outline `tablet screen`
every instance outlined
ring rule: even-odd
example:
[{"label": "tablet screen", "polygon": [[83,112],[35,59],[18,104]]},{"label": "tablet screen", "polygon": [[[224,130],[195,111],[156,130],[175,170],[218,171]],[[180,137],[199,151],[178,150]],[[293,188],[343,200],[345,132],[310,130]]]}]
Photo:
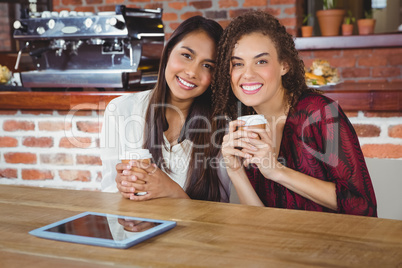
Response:
[{"label": "tablet screen", "polygon": [[96,215],[90,214],[79,218],[53,227],[45,230],[45,231],[59,233],[76,235],[80,236],[118,240],[125,240],[131,233],[133,234],[145,231],[160,224],[161,223],[139,220],[135,220],[122,217],[109,217],[101,215]]},{"label": "tablet screen", "polygon": [[39,237],[70,242],[80,243],[94,245],[121,248],[126,248],[167,231],[176,226],[176,222],[172,221],[161,220],[133,217],[118,215],[90,212],[85,212],[74,216],[31,231],[29,233]]}]

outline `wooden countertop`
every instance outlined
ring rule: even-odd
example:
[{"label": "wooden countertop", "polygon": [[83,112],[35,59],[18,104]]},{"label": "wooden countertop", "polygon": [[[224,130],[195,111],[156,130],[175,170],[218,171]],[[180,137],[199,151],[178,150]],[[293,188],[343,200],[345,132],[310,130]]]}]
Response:
[{"label": "wooden countertop", "polygon": [[22,92],[6,91],[4,92],[0,92],[0,109],[10,110],[104,110],[106,106],[112,99],[125,94],[130,94],[127,92],[83,91],[84,92],[69,91],[57,92],[28,92],[26,91]]},{"label": "wooden countertop", "polygon": [[[130,94],[131,92],[84,91],[80,92],[73,91],[59,92],[34,92],[0,91],[0,109],[10,110],[104,110],[109,101],[116,97],[126,94]],[[346,111],[402,111],[402,82],[384,83],[342,83],[335,86],[331,86],[323,87],[322,90],[326,96],[338,101],[342,108]]]},{"label": "wooden countertop", "polygon": [[[0,209],[2,213],[0,220],[0,253],[1,263],[7,267],[133,267],[187,267],[191,266],[218,267],[351,267],[399,267],[402,259],[402,221],[336,214],[259,207],[192,200],[162,198],[143,202],[135,202],[122,198],[119,194],[71,190],[1,185],[0,190]],[[38,238],[27,233],[32,230],[62,219],[84,212],[88,211],[177,221],[177,226],[170,231],[145,241],[128,249],[115,249],[70,243]]]}]

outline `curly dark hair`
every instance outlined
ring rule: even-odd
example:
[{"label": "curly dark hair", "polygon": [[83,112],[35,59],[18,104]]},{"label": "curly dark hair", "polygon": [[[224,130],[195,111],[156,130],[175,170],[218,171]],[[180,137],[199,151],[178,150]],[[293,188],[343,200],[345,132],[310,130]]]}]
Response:
[{"label": "curly dark hair", "polygon": [[277,51],[279,62],[288,64],[289,70],[282,78],[282,83],[285,90],[285,97],[287,98],[290,109],[296,104],[302,94],[308,92],[317,92],[314,89],[307,87],[305,80],[304,62],[300,58],[292,36],[287,32],[285,27],[273,16],[263,11],[250,11],[234,19],[224,31],[223,35],[219,43],[217,57],[216,72],[211,86],[213,95],[214,116],[224,115],[230,118],[235,119],[240,112],[243,115],[254,114],[256,113],[252,107],[248,107],[242,104],[238,110],[239,101],[231,90],[231,79],[230,70],[231,58],[235,44],[242,36],[257,32],[267,36],[271,39],[274,44]]}]

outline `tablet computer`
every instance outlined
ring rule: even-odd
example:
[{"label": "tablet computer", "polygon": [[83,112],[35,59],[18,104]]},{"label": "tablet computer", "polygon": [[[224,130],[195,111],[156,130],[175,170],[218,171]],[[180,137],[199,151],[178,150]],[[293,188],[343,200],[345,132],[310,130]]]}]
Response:
[{"label": "tablet computer", "polygon": [[170,221],[142,218],[91,212],[85,212],[45,226],[31,231],[28,234],[43,238],[69,242],[108,247],[117,248],[128,248],[145,240],[160,234],[169,230],[176,226],[176,222]]}]

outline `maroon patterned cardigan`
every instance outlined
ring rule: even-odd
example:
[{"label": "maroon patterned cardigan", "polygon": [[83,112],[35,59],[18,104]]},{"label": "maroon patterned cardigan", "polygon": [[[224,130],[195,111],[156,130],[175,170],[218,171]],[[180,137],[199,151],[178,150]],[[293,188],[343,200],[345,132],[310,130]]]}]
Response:
[{"label": "maroon patterned cardigan", "polygon": [[254,189],[265,206],[271,207],[350,214],[377,217],[377,205],[374,191],[368,170],[359,143],[357,136],[352,125],[338,104],[332,100],[320,94],[304,94],[294,108],[290,111],[285,123],[278,160],[287,167],[319,179],[335,183],[338,209],[334,211],[309,200],[277,183],[264,177],[254,165],[248,168],[246,172]]}]

